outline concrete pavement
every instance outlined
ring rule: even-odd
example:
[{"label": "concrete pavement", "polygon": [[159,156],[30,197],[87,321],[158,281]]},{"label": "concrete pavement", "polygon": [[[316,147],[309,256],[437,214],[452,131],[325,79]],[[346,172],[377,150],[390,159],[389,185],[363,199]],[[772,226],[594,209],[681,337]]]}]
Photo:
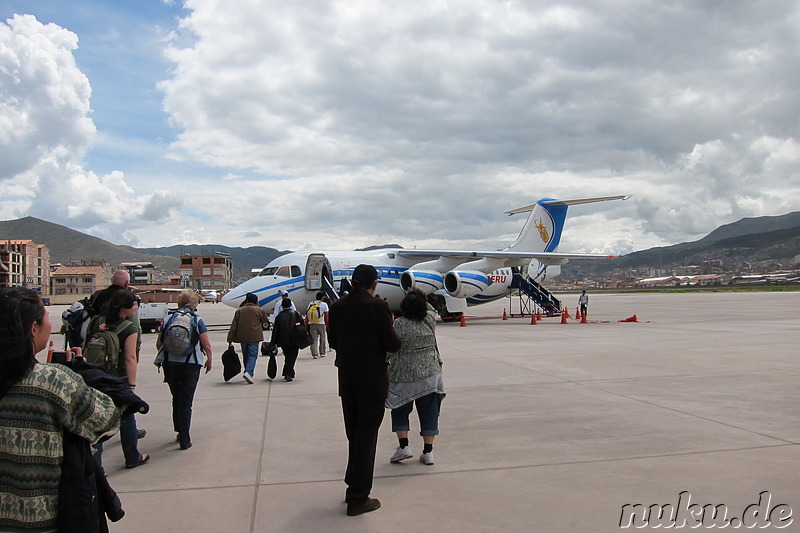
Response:
[{"label": "concrete pavement", "polygon": [[[112,485],[120,494],[127,516],[110,528],[114,533],[175,531],[198,532],[324,532],[377,531],[497,532],[618,531],[623,504],[677,505],[684,490],[697,505],[726,505],[729,518],[738,517],[767,490],[771,496],[770,508],[783,504],[800,513],[800,439],[797,293],[590,294],[589,325],[549,318],[531,326],[529,318],[499,319],[508,300],[471,309],[466,327],[439,323],[437,333],[448,395],[442,405],[441,434],[435,444],[436,465],[427,466],[416,461],[422,446],[413,417],[411,445],[415,457],[399,465],[387,462],[397,444],[387,415],[380,435],[373,493],[384,505],[379,511],[347,518],[343,502],[346,447],[332,356],[314,361],[308,349],[301,351],[294,383],[266,381],[266,358],[259,359],[256,384],[248,385],[239,376],[225,384],[219,357],[226,346],[224,326],[211,331],[215,368],[201,379],[194,405],[191,449],[180,452],[172,430],[169,392],[153,364],[155,335],[145,335],[137,391],[151,404],[151,412],[137,419],[148,432],[139,449],[153,456],[149,464],[125,471],[117,437],[105,446],[104,461]],[[229,324],[234,309],[206,303],[198,310],[208,324]],[[636,313],[640,323],[618,323]],[[577,295],[564,297],[573,309]],[[784,531],[800,530],[795,522]]]}]

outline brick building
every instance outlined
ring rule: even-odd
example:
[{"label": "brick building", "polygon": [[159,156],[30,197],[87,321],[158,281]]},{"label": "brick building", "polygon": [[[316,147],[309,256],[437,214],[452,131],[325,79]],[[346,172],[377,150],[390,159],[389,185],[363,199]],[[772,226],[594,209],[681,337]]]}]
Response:
[{"label": "brick building", "polygon": [[198,290],[229,290],[232,285],[232,264],[229,254],[219,254],[197,256],[185,255],[180,257],[180,274],[182,287]]},{"label": "brick building", "polygon": [[28,239],[21,240],[8,240],[0,241],[0,287],[21,286],[36,290],[44,297],[49,297],[50,254],[46,245],[39,245]]},{"label": "brick building", "polygon": [[90,264],[60,266],[50,276],[50,291],[52,303],[70,303],[90,295],[97,290],[102,289],[110,285],[112,272],[109,264],[105,262],[94,262]]}]

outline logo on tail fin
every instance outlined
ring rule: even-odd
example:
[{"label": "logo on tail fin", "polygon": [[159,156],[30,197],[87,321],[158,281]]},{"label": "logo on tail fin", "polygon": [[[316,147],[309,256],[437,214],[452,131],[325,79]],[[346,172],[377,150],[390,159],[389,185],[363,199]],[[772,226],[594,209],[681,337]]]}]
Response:
[{"label": "logo on tail fin", "polygon": [[538,231],[543,243],[547,244],[550,240],[550,235],[547,226],[543,222],[542,218],[539,218],[539,220],[534,220],[534,224]]}]

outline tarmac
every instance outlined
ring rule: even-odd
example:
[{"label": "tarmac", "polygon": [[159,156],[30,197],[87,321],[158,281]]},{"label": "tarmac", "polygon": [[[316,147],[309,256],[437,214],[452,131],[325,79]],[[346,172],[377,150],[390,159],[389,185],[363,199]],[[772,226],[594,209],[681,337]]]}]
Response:
[{"label": "tarmac", "polygon": [[[501,319],[518,304],[508,300],[471,308],[464,328],[455,323],[436,326],[447,396],[443,403],[433,466],[417,461],[423,445],[412,413],[411,447],[415,457],[397,465],[388,462],[397,445],[387,412],[380,434],[372,495],[383,502],[380,510],[353,518],[344,514],[346,448],[333,355],[316,361],[303,349],[296,365],[297,379],[290,383],[266,379],[266,358],[259,358],[255,384],[247,385],[240,376],[224,383],[219,357],[226,347],[225,334],[234,310],[220,304],[202,303],[198,312],[212,328],[214,369],[202,378],[195,397],[191,449],[180,451],[172,429],[169,391],[153,364],[155,334],[144,335],[137,391],[152,406],[149,413],[136,418],[147,433],[139,448],[153,457],[148,464],[126,471],[116,436],[105,446],[104,463],[126,511],[125,518],[109,527],[113,533],[179,531],[194,532],[618,532],[622,523],[649,529],[659,522],[647,509],[668,506],[662,528],[707,506],[719,506],[732,528],[748,518],[771,528],[799,531],[799,518],[785,514],[800,510],[800,371],[797,310],[799,293],[724,293],[590,294],[589,323],[547,317],[532,326],[530,317]],[[696,526],[725,525],[707,512]],[[624,505],[637,505],[640,516],[626,519]],[[574,317],[577,294],[562,295]],[[640,322],[618,322],[635,314]],[[49,311],[56,321],[59,305]]]}]

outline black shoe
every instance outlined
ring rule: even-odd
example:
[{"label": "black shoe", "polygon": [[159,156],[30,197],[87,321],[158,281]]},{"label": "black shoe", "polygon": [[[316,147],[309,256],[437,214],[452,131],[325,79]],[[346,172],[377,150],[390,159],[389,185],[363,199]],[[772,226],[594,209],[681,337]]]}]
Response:
[{"label": "black shoe", "polygon": [[362,502],[357,504],[353,503],[348,503],[347,508],[347,516],[355,516],[376,510],[380,508],[381,504],[379,500],[374,498],[367,498]]},{"label": "black shoe", "polygon": [[144,438],[145,437],[147,433],[145,429],[139,429],[137,433],[137,438],[140,439]]},{"label": "black shoe", "polygon": [[180,444],[180,449],[182,450],[186,450],[192,447],[192,443],[190,440],[189,442],[183,443]]},{"label": "black shoe", "polygon": [[284,377],[284,381],[286,382],[290,382],[294,380],[293,379],[292,377]]}]

